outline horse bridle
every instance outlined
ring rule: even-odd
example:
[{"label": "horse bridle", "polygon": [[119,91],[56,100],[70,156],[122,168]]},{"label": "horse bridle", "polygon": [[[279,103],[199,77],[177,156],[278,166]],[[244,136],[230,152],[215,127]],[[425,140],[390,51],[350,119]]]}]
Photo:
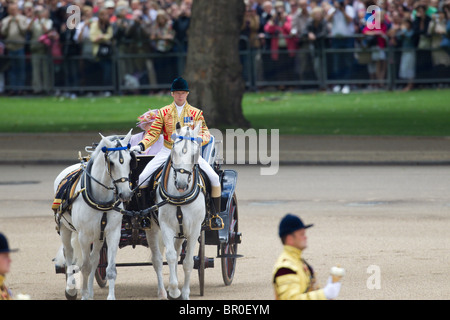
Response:
[{"label": "horse bridle", "polygon": [[[185,144],[186,144],[188,140],[199,143],[200,144],[202,140],[200,137],[195,138],[193,137],[184,136],[180,136],[175,133],[171,135],[171,137],[174,142],[174,144],[182,142],[184,139]],[[172,161],[172,168],[174,171],[174,179],[175,181],[177,177],[177,173],[184,174],[188,174],[188,183],[190,183],[192,178],[193,170],[190,171],[182,168],[175,168]],[[184,155],[187,151],[187,149],[184,145],[183,150]],[[180,139],[179,142],[175,140]]]},{"label": "horse bridle", "polygon": [[[113,152],[118,151],[119,153],[119,161],[122,165],[124,163],[124,159],[122,153],[123,150],[129,150],[131,146],[129,143],[127,146],[121,146],[121,145],[118,139],[116,142],[116,147],[112,148],[107,148],[106,146],[102,147],[101,151],[104,153],[105,162],[107,167],[107,171],[112,181],[113,185],[113,187],[109,187],[100,182],[92,177],[91,178],[98,183],[104,187],[109,190],[114,190],[115,195],[117,195],[118,190],[117,185],[118,183],[122,183],[129,182],[129,177],[122,177],[118,179],[114,179],[112,175],[111,168],[110,154]],[[132,163],[133,162],[136,161],[135,160],[132,155]],[[131,152],[130,155],[131,155],[133,154]],[[133,166],[133,164],[130,165]]]},{"label": "horse bridle", "polygon": [[188,174],[188,183],[190,183],[192,178],[193,170],[191,171],[181,168],[175,168],[172,162],[172,168],[174,171],[174,179],[176,182],[177,178],[177,173],[184,174]]},{"label": "horse bridle", "polygon": [[[104,211],[108,211],[114,208],[120,204],[120,199],[117,198],[118,192],[117,184],[130,181],[128,177],[124,177],[117,179],[113,179],[111,171],[111,162],[109,158],[111,152],[119,151],[119,161],[123,164],[124,159],[121,151],[130,149],[130,145],[122,147],[119,141],[117,141],[116,148],[110,148],[104,147],[100,150],[105,154],[105,161],[107,168],[108,173],[113,183],[113,187],[108,186],[104,184],[92,176],[91,172],[91,168],[93,164],[92,159],[86,164],[83,168],[84,175],[81,180],[82,196],[86,203],[91,207],[97,210]],[[110,201],[105,202],[94,199],[91,190],[91,182],[89,181],[94,181],[105,189],[114,191],[114,198]]]}]

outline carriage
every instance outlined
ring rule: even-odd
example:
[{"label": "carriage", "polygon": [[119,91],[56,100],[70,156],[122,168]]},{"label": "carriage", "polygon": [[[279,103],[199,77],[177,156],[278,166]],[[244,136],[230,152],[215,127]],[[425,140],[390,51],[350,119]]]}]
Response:
[{"label": "carriage", "polygon": [[[202,147],[202,156],[214,169],[219,176],[222,188],[220,217],[223,221],[223,229],[213,230],[208,223],[209,210],[211,210],[210,198],[206,197],[206,208],[205,219],[202,224],[198,245],[198,253],[194,258],[194,269],[198,270],[199,279],[200,295],[204,296],[205,280],[205,269],[215,267],[215,258],[220,258],[223,281],[225,285],[230,285],[234,277],[237,259],[242,256],[238,254],[238,246],[241,242],[242,236],[238,228],[238,205],[235,191],[237,179],[237,172],[230,169],[222,169],[219,151],[222,141],[217,141],[211,134],[211,139],[208,144]],[[155,220],[151,223],[157,223],[157,212],[158,206],[163,204],[154,203],[154,197],[149,197],[146,210],[142,210],[142,204],[138,204],[140,194],[135,192],[131,201],[124,203],[124,208],[119,211],[123,214],[119,248],[142,246],[148,247],[144,219]],[[105,287],[107,282],[106,273],[108,262],[108,252],[106,240],[100,251],[99,264],[95,272],[95,279],[100,287]],[[130,182],[133,190],[137,189],[138,178],[145,167],[154,156],[137,155],[133,161],[135,162],[130,173]],[[151,266],[152,262],[134,262],[132,263],[116,263],[116,267]],[[206,257],[206,245],[216,246],[217,250],[216,257]],[[177,264],[182,264],[185,256],[184,244]],[[96,146],[94,143],[92,147],[86,147],[86,152],[93,152]],[[64,273],[65,269],[57,268],[56,273]]]}]

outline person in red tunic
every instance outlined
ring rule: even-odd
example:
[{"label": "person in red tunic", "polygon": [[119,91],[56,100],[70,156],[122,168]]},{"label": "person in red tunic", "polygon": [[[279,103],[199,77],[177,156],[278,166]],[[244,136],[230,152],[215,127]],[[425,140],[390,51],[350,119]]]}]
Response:
[{"label": "person in red tunic", "polygon": [[[164,145],[158,153],[147,165],[139,177],[139,184],[142,188],[148,185],[149,177],[167,160],[170,154],[173,144],[171,137],[175,131],[177,122],[182,126],[200,123],[200,129],[198,135],[202,140],[201,146],[207,145],[210,140],[210,133],[201,110],[190,105],[187,101],[189,90],[187,82],[184,78],[178,77],[173,82],[171,88],[171,94],[174,100],[171,104],[159,109],[158,113],[150,128],[142,140],[135,146],[130,149],[132,151],[142,152],[157,142],[161,134],[163,134],[164,140]],[[198,162],[199,166],[207,175],[211,184],[211,197],[213,201],[215,212],[211,220],[211,228],[215,229],[219,229],[223,228],[223,221],[219,216],[221,204],[221,186],[219,176],[209,164],[200,156]]]}]

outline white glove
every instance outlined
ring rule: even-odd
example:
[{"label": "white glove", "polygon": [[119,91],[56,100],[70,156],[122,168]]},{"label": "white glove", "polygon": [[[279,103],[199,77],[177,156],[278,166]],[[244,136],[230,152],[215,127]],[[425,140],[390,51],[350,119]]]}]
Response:
[{"label": "white glove", "polygon": [[326,286],[323,288],[324,292],[325,295],[327,299],[336,299],[339,294],[341,287],[341,282],[337,282],[333,283],[332,280],[331,275],[328,279]]},{"label": "white glove", "polygon": [[143,151],[141,147],[141,145],[135,145],[137,146],[133,146],[130,148],[130,152],[142,153],[141,152]]}]

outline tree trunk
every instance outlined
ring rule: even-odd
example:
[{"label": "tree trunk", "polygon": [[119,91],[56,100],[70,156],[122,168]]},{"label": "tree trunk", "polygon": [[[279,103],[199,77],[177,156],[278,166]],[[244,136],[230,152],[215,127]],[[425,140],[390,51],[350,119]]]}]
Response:
[{"label": "tree trunk", "polygon": [[194,0],[192,7],[192,13],[189,31],[189,41],[186,70],[184,76],[189,83],[190,93],[188,99],[190,104],[203,110],[208,126],[218,128],[230,125],[241,128],[248,127],[249,123],[243,116],[241,103],[245,89],[245,85],[242,75],[242,66],[240,61],[238,44],[245,8],[243,0]]}]

